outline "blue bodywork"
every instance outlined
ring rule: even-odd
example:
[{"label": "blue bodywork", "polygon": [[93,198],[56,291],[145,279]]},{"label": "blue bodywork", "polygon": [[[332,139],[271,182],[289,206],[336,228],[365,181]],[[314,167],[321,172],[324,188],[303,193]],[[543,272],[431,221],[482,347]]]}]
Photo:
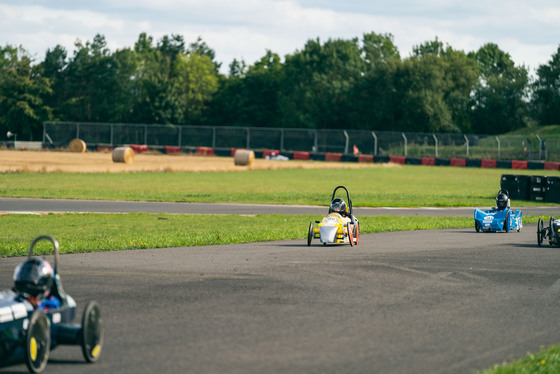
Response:
[{"label": "blue bodywork", "polygon": [[513,210],[509,208],[498,210],[493,208],[486,210],[475,209],[474,212],[475,228],[477,232],[481,231],[486,232],[492,232],[517,230],[518,232],[522,227],[522,214],[521,210]]},{"label": "blue bodywork", "polygon": [[27,328],[28,321],[28,317],[33,311],[32,305],[24,300],[17,299],[16,294],[8,290],[0,292],[0,363],[7,363],[14,359],[18,359],[22,360],[24,352],[24,332]]}]

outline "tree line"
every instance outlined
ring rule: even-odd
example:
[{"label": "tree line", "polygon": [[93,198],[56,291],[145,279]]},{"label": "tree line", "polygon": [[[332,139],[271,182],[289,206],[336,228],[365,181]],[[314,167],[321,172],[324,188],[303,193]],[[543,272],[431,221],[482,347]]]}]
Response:
[{"label": "tree line", "polygon": [[188,45],[181,35],[167,35],[156,41],[145,33],[140,34],[133,47],[110,51],[104,36],[98,35],[86,42],[76,41],[73,57],[60,45],[47,50],[43,61],[36,62],[22,46],[0,46],[0,134],[17,133],[20,140],[41,140],[42,122],[46,120],[123,123],[268,127],[423,132],[447,132],[499,134],[526,127],[560,123],[560,47],[547,63],[537,68],[535,77],[531,77],[526,66],[516,66],[510,56],[493,43],[487,43],[477,50],[466,53],[444,44],[437,39],[415,46],[408,57],[402,58],[390,34],[377,34],[373,32],[351,40],[331,39],[324,42],[310,38],[302,48],[283,58],[269,50],[251,66],[236,58],[229,66],[228,74],[221,74],[221,63],[216,60],[215,52],[200,38]]}]

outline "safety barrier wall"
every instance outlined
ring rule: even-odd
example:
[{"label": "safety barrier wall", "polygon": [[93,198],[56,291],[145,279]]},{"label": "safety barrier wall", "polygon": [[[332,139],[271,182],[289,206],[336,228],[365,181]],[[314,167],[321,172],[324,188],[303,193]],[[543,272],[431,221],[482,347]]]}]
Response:
[{"label": "safety barrier wall", "polygon": [[170,146],[184,148],[194,147],[223,148],[240,148],[258,150],[272,149],[281,152],[338,153],[344,155],[357,153],[376,156],[401,156],[406,157],[456,159],[460,158],[473,159],[560,161],[560,136],[546,138],[521,136],[457,134],[443,133],[419,133],[352,130],[324,130],[288,128],[193,126],[122,124],[47,121],[43,123],[43,144],[54,147],[65,147],[72,139],[79,138],[89,144],[111,147],[132,144],[146,145],[154,148]]},{"label": "safety barrier wall", "polygon": [[507,190],[511,199],[518,200],[543,201],[560,203],[560,177],[556,176],[534,175],[526,175],[504,174],[501,176],[500,187],[503,190]]}]

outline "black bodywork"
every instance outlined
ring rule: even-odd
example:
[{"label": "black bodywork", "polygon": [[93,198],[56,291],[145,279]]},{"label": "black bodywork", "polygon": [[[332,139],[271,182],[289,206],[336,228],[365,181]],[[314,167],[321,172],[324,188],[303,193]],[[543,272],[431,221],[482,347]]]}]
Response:
[{"label": "black bodywork", "polygon": [[548,221],[548,226],[544,228],[544,220],[540,217],[537,224],[537,242],[539,247],[542,246],[543,240],[548,240],[549,245],[553,245],[560,246],[560,219],[556,220],[552,216]]}]

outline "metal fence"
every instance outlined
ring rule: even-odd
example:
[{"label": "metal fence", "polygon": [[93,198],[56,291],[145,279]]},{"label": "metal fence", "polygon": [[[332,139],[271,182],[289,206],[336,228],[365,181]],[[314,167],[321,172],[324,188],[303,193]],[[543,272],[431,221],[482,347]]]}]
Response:
[{"label": "metal fence", "polygon": [[69,122],[43,122],[43,143],[56,147],[65,147],[73,138],[80,138],[88,144],[111,146],[138,144],[153,147],[175,146],[182,147],[243,148],[256,150],[273,149],[281,152],[298,151],[351,154],[357,148],[361,154],[419,157],[433,157],[450,158],[455,157],[503,159],[560,161],[560,136],[546,138],[521,136],[471,135],[444,133],[420,133],[350,130],[327,130],[280,128],[242,127],[154,125],[97,123]]}]

